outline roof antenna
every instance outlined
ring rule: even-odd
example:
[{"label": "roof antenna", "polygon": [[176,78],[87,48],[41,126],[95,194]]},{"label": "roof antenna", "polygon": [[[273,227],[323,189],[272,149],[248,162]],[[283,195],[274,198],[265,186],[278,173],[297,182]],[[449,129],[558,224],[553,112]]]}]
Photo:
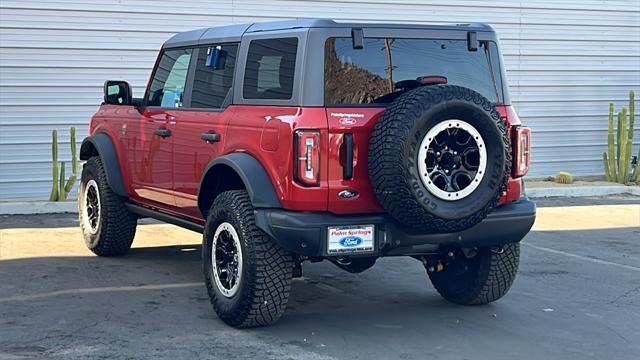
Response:
[{"label": "roof antenna", "polygon": [[353,49],[363,49],[363,32],[362,28],[352,28],[351,33],[352,37]]}]

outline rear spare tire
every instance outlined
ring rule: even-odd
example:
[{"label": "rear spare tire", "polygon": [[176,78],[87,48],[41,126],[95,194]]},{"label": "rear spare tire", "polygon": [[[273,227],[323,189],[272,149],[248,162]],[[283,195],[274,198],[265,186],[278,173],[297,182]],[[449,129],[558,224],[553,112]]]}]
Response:
[{"label": "rear spare tire", "polygon": [[419,87],[399,97],[387,108],[375,127],[371,137],[368,155],[369,163],[369,173],[374,191],[383,208],[398,222],[419,231],[454,232],[466,229],[480,222],[496,205],[506,185],[510,168],[511,159],[506,128],[493,104],[479,93],[464,87],[449,85]]}]

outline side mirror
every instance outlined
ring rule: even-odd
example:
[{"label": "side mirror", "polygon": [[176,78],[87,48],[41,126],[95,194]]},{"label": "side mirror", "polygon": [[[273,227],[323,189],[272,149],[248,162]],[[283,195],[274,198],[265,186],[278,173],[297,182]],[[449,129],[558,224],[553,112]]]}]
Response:
[{"label": "side mirror", "polygon": [[103,104],[118,105],[132,105],[132,94],[131,87],[126,81],[114,80],[107,80],[104,84],[104,100]]}]

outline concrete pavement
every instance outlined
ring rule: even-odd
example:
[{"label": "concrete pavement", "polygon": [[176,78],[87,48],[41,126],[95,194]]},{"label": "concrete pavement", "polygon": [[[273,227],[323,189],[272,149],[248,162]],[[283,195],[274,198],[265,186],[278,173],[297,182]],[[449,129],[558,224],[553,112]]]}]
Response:
[{"label": "concrete pavement", "polygon": [[133,250],[123,258],[97,258],[84,248],[74,215],[68,214],[0,217],[0,359],[47,358],[61,359],[142,358],[171,359],[207,358],[224,359],[617,359],[636,359],[640,351],[640,199],[631,197],[542,201],[535,229],[523,242],[520,272],[509,294],[498,302],[487,306],[463,307],[447,303],[432,288],[420,263],[410,258],[383,258],[372,269],[360,274],[349,274],[328,263],[304,264],[304,278],[295,280],[286,315],[272,327],[236,331],[220,322],[210,306],[202,281],[198,234],[172,226],[148,222],[139,226]]}]

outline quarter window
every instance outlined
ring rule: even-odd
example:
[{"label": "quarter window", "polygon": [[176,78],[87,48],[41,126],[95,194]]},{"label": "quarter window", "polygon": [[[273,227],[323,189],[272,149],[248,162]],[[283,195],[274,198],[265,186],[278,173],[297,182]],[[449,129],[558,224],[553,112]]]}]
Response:
[{"label": "quarter window", "polygon": [[254,40],[250,43],[248,52],[247,63],[245,69],[243,89],[243,97],[247,99],[291,99],[293,90],[293,87],[298,38],[282,38],[280,39],[274,39]]},{"label": "quarter window", "polygon": [[178,108],[183,106],[183,100],[186,80],[192,53],[192,49],[183,49],[179,50],[169,50],[164,52],[159,62],[156,70],[148,93],[147,106],[159,106],[167,108]]},{"label": "quarter window", "polygon": [[196,108],[221,108],[230,103],[231,99],[231,92],[238,44],[228,44],[224,45],[212,46],[204,48],[200,48],[196,64],[195,74],[191,99],[191,107]]}]

